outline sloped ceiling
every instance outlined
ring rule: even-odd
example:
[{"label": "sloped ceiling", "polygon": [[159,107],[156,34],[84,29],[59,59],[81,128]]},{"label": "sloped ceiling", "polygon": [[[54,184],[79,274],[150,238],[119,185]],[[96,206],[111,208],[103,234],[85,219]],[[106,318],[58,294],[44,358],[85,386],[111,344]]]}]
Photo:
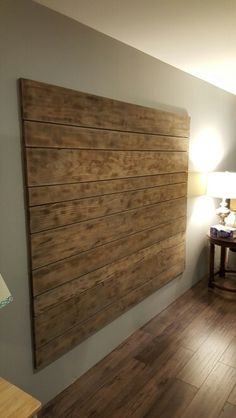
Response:
[{"label": "sloped ceiling", "polygon": [[123,42],[186,72],[206,81],[236,95],[236,0],[148,0],[144,1],[138,0],[34,0],[39,3]]}]

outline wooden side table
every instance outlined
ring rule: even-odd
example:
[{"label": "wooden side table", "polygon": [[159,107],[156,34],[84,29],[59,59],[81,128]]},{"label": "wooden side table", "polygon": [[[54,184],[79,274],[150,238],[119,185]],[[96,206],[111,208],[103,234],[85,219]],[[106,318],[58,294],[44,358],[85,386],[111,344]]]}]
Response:
[{"label": "wooden side table", "polygon": [[14,385],[5,380],[0,377],[0,418],[27,418],[36,417],[37,412],[41,409],[41,403],[30,395],[26,393]]},{"label": "wooden side table", "polygon": [[[222,277],[226,277],[228,273],[236,274],[236,270],[230,270],[226,268],[227,249],[231,249],[236,250],[236,238],[232,239],[220,238],[216,238],[208,235],[210,246],[210,250],[209,273],[209,279],[208,284],[211,289],[215,287],[224,290],[232,292],[236,292],[236,288],[231,288],[218,283],[217,282],[216,276]],[[215,246],[220,246],[220,266],[219,270],[215,272]]]}]

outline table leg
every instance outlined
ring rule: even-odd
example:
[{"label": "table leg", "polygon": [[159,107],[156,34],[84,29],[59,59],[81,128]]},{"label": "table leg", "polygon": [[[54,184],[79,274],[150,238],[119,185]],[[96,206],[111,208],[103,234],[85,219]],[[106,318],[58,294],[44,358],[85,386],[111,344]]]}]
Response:
[{"label": "table leg", "polygon": [[209,272],[209,278],[208,285],[209,287],[213,287],[214,275],[214,268],[215,250],[215,245],[212,243],[210,243],[210,255]]},{"label": "table leg", "polygon": [[226,249],[227,251],[226,247],[221,246],[220,264],[220,268],[219,275],[221,277],[225,277],[225,273],[226,257],[226,253],[227,255]]}]

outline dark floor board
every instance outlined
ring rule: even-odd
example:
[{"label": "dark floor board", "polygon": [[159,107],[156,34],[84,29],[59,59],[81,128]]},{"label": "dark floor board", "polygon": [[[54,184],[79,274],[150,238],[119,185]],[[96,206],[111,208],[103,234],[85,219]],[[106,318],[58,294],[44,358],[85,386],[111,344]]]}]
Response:
[{"label": "dark floor board", "polygon": [[165,418],[169,417],[174,418],[181,418],[183,413],[183,412],[190,403],[197,392],[197,388],[196,388],[181,381],[174,378],[167,387],[165,391],[158,397],[155,403],[145,416],[145,418]]},{"label": "dark floor board", "polygon": [[[135,359],[130,359],[129,363],[124,366],[116,376],[106,382],[106,384],[95,393],[82,407],[80,403],[75,404],[72,410],[69,410],[65,416],[65,418],[92,417],[98,417],[100,418],[111,417],[114,410],[122,403],[124,398],[128,397],[128,398],[132,397],[143,383],[143,381],[148,381],[151,377],[151,369]],[[142,381],[140,378],[142,375]]]},{"label": "dark floor board", "polygon": [[[75,418],[78,410],[81,417],[92,417],[109,418],[118,413],[119,409],[123,410],[125,404],[129,403],[130,399],[133,399],[139,391],[143,389],[143,386],[149,382],[153,377],[156,382],[157,395],[161,394],[163,388],[169,380],[175,376],[192,355],[191,351],[181,347],[177,349],[173,347],[166,349],[163,347],[159,349],[159,355],[157,359],[154,358],[151,363],[143,361],[137,355],[134,359],[130,359],[120,371],[101,388],[85,403],[83,408],[80,402],[73,406],[73,411],[69,411],[68,417]],[[144,350],[148,350],[148,346]]]},{"label": "dark floor board", "polygon": [[229,396],[227,401],[235,406],[236,406],[236,384]]},{"label": "dark floor board", "polygon": [[144,417],[173,418],[220,418],[229,418],[234,417],[236,402],[236,384],[235,377],[236,369],[230,366],[234,365],[235,342],[236,329],[235,324],[236,307],[235,300],[217,292],[208,291],[205,281],[201,282],[191,289],[157,316],[141,329],[137,331],[101,361],[82,376],[74,383],[45,406],[40,416],[44,418],[85,418],[89,417],[112,418]]},{"label": "dark floor board", "polygon": [[183,326],[187,326],[189,320],[191,320],[209,304],[214,300],[214,296],[210,293],[206,293],[206,286],[201,282],[196,286],[195,286],[189,290],[185,293],[179,298],[145,325],[143,328],[146,332],[150,332],[152,335],[157,336],[161,335],[164,331],[175,324],[180,322]]},{"label": "dark floor board", "polygon": [[136,352],[149,345],[153,338],[150,334],[148,334],[141,330],[138,330],[131,336],[121,344],[107,356],[87,372],[81,378],[76,381],[45,406],[43,413],[43,418],[64,418],[66,411],[71,410],[76,403],[78,403],[82,406],[87,399],[91,396],[111,378],[117,374],[123,365],[127,363],[129,359],[135,356]]},{"label": "dark floor board", "polygon": [[230,344],[225,351],[220,359],[221,362],[225,364],[236,368],[236,337],[234,337]]},{"label": "dark floor board", "polygon": [[145,416],[145,415],[155,402],[158,396],[162,391],[160,393],[160,385],[159,388],[155,378],[151,378],[133,397],[126,402],[123,402],[123,404],[113,412],[112,418],[119,418],[123,417],[128,418],[130,417],[135,418],[141,418]]},{"label": "dark floor board", "polygon": [[236,382],[236,369],[232,368],[221,363],[217,363],[216,367],[214,369],[209,375],[186,410],[182,417],[183,418],[217,418],[221,412],[224,405],[230,393]]},{"label": "dark floor board", "polygon": [[235,326],[235,317],[230,313],[228,313],[219,321],[215,327],[215,329],[202,344],[198,350],[196,351],[194,355],[179,374],[178,377],[182,380],[199,388],[200,387],[221,357],[224,352],[232,341],[234,336]]},{"label": "dark floor board", "polygon": [[236,406],[229,403],[225,403],[224,407],[219,417],[220,418],[235,418],[236,416]]},{"label": "dark floor board", "polygon": [[178,339],[178,343],[189,349],[196,351],[209,336],[210,333],[213,332],[219,322],[227,314],[227,310],[224,306],[224,302],[220,300],[214,300],[211,305],[202,310],[202,312],[190,322],[188,326],[179,334]]}]

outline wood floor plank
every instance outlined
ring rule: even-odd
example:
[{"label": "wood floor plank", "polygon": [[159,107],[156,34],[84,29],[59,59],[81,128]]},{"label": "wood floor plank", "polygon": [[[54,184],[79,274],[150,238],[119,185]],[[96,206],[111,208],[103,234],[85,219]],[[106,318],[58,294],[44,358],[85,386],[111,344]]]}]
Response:
[{"label": "wood floor plank", "polygon": [[96,416],[97,417],[111,417],[116,405],[122,402],[123,397],[128,394],[130,396],[141,382],[138,378],[141,374],[144,380],[150,378],[150,369],[140,362],[134,359],[132,359],[123,367],[118,374],[108,381],[106,383],[102,388],[95,393],[83,407],[78,403],[72,411],[68,411],[64,418],[72,418]]},{"label": "wood floor plank", "polygon": [[206,306],[198,316],[194,318],[184,330],[179,334],[178,339],[178,343],[192,350],[196,351],[209,336],[210,333],[214,331],[216,326],[223,317],[227,312],[227,309],[224,309],[222,300],[215,299],[210,305]]},{"label": "wood floor plank", "polygon": [[28,186],[44,186],[71,183],[106,180],[120,178],[142,176],[155,175],[169,173],[187,172],[188,167],[188,156],[186,152],[166,151],[123,151],[75,149],[62,149],[30,148],[26,148],[27,176]]},{"label": "wood floor plank", "polygon": [[150,136],[150,135],[140,133],[122,132],[98,129],[92,129],[73,126],[69,126],[31,121],[26,121],[24,127],[24,133],[25,143],[27,147],[56,148],[94,149],[127,150],[163,150],[188,151],[188,138],[154,135]]},{"label": "wood floor plank", "polygon": [[[185,304],[183,300],[183,308],[175,311],[171,306],[171,316],[172,320],[168,321],[168,316],[166,321],[164,321],[163,313],[157,316],[163,320],[163,323],[158,322],[156,317],[154,318],[155,324],[154,326],[151,324],[152,335],[156,335],[157,341],[168,345],[170,340],[175,340],[176,345],[181,345],[185,346],[185,342],[184,337],[186,334],[188,337],[188,331],[185,335],[186,328],[190,333],[189,329],[191,326],[192,321],[206,310],[211,308],[212,303],[205,292],[204,296],[194,303],[186,300]],[[195,350],[194,344],[192,349]],[[150,331],[150,324],[148,328]],[[143,329],[147,331],[146,327]]]},{"label": "wood floor plank", "polygon": [[187,173],[181,172],[182,173],[154,175],[142,177],[131,177],[127,178],[89,182],[78,183],[58,185],[43,186],[29,187],[29,202],[30,206],[36,206],[42,204],[56,203],[64,201],[74,200],[80,198],[89,198],[101,195],[113,194],[135,190],[140,190],[153,187],[162,186],[170,184],[187,183]]},{"label": "wood floor plank", "polygon": [[174,418],[181,418],[185,409],[190,403],[194,397],[198,389],[193,386],[180,381],[181,380],[173,379],[167,387],[165,391],[157,398],[155,403],[145,416],[145,418],[165,418],[169,417]]},{"label": "wood floor plank", "polygon": [[189,290],[174,302],[158,315],[152,319],[146,324],[144,325],[143,329],[148,332],[155,336],[160,336],[165,330],[169,332],[171,327],[178,327],[178,329],[185,329],[191,321],[199,315],[206,307],[210,305],[214,299],[213,293],[206,293],[206,283],[200,282],[197,287],[197,299],[195,292],[195,287]]},{"label": "wood floor plank", "polygon": [[113,412],[112,418],[118,418],[123,417],[130,418],[128,417],[137,418],[141,418],[145,416],[145,415],[152,406],[156,400],[160,392],[155,378],[152,378],[130,399],[127,403],[123,402],[123,404]]},{"label": "wood floor plank", "polygon": [[236,384],[229,396],[228,401],[230,403],[236,406]]},{"label": "wood floor plank", "polygon": [[37,362],[38,367],[50,363],[52,357],[59,356],[70,348],[71,349],[79,342],[83,341],[88,335],[92,335],[94,331],[100,329],[112,320],[116,319],[122,310],[123,314],[125,311],[140,301],[162,285],[180,274],[183,270],[183,262],[177,264],[172,268],[165,271],[149,282],[145,284],[146,288],[140,293],[138,288],[128,294],[117,302],[111,304],[104,310],[96,314],[86,321],[75,326],[58,338],[54,339],[37,350]]},{"label": "wood floor plank", "polygon": [[[124,407],[138,392],[143,390],[143,386],[150,381],[153,375],[156,382],[157,387],[156,389],[159,394],[163,391],[163,375],[164,377],[164,384],[175,376],[177,372],[192,354],[189,350],[180,347],[178,350],[170,350],[168,355],[166,351],[160,348],[160,356],[155,367],[138,360],[138,357],[134,357],[136,361],[144,366],[140,375],[140,379],[136,379],[135,372],[132,377],[125,369],[114,377],[111,382],[107,382],[106,386],[101,388],[86,404],[82,409],[78,403],[77,410],[73,407],[73,414],[70,410],[66,417],[77,418],[78,414],[82,417],[94,416],[104,418],[109,418],[114,415],[123,416],[121,412],[127,413],[128,407],[124,408]],[[141,366],[134,366],[135,368]]]},{"label": "wood floor plank", "polygon": [[30,209],[30,229],[32,233],[43,231],[71,224],[105,216],[145,206],[186,196],[186,183],[177,184],[164,186],[154,187],[142,190],[127,192],[117,193],[109,195],[100,196],[74,200],[70,201],[44,205],[35,206]]},{"label": "wood floor plank", "polygon": [[[164,311],[135,333],[125,341],[111,353],[43,408],[40,418],[86,418],[90,417],[111,418],[152,418],[228,418],[235,418],[236,398],[236,368],[222,363],[223,359],[233,361],[233,355],[235,335],[235,302],[207,290],[207,283],[203,281],[187,292]],[[188,369],[191,379],[202,385],[198,388],[176,377]],[[191,346],[191,327],[195,326],[198,335],[192,345],[192,349],[187,348]],[[208,328],[210,332],[206,341],[202,340]],[[203,342],[197,351],[193,351],[199,344],[201,339]],[[184,335],[186,335],[186,348],[184,345]],[[210,330],[213,325],[215,330]],[[219,321],[216,320],[219,313]]]},{"label": "wood floor plank", "polygon": [[225,364],[236,368],[236,337],[235,337],[225,351],[220,359],[221,362]]},{"label": "wood floor plank", "polygon": [[104,218],[87,221],[34,234],[31,237],[32,261],[33,269],[38,268],[65,258],[73,256],[79,253],[108,243],[131,235],[162,224],[167,222],[170,218],[174,220],[184,215],[186,211],[186,198],[179,198],[171,201],[132,210],[118,214],[110,215]]},{"label": "wood floor plank", "polygon": [[226,402],[223,409],[221,414],[220,414],[219,418],[235,418],[236,416],[236,406]]},{"label": "wood floor plank", "polygon": [[182,380],[199,388],[208,376],[213,369],[216,364],[219,360],[223,353],[231,342],[234,336],[235,322],[234,316],[227,314],[217,325],[215,330],[209,336],[195,353],[194,355],[179,374],[178,377]]},{"label": "wood floor plank", "polygon": [[134,357],[137,351],[148,346],[153,337],[149,334],[139,329],[102,360],[84,374],[83,377],[77,380],[44,407],[43,418],[64,418],[66,411],[73,409],[76,402],[82,406],[89,398],[111,378],[118,374],[123,365],[127,364],[130,358]]},{"label": "wood floor plank", "polygon": [[221,363],[218,363],[214,369],[210,374],[188,407],[183,415],[183,418],[218,418],[219,415],[232,389],[236,382],[236,369],[232,368]]},{"label": "wood floor plank", "polygon": [[101,247],[97,247],[79,254],[68,259],[56,262],[44,267],[33,271],[32,275],[33,279],[33,291],[35,296],[62,285],[79,277],[93,271],[103,267],[108,264],[115,262],[155,243],[184,231],[186,222],[182,217],[173,222],[168,222],[168,224],[163,224],[162,227],[152,228],[133,235],[129,237],[123,238],[112,243],[108,243]]},{"label": "wood floor plank", "polygon": [[20,79],[21,92],[24,99],[22,105],[22,117],[26,120],[57,123],[62,124],[108,129],[147,133],[189,137],[189,131],[190,119],[186,114],[181,115],[143,106],[132,104],[90,94],[26,79]]}]

